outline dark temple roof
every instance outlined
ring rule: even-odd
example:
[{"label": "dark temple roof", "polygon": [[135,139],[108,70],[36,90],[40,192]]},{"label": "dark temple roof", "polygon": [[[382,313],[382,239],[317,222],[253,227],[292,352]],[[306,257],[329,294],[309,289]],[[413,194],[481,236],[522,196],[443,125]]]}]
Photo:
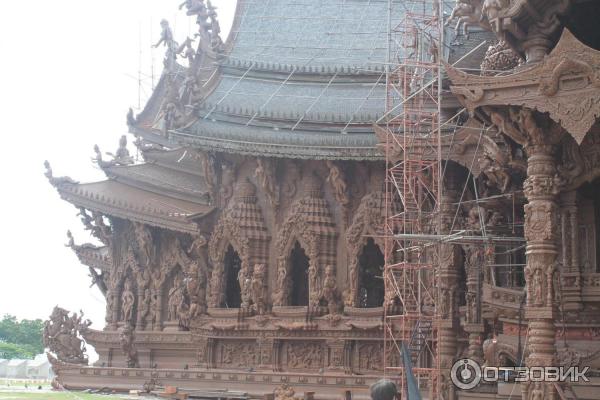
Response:
[{"label": "dark temple roof", "polygon": [[[225,50],[217,62],[219,75],[212,89],[195,108],[195,120],[169,132],[169,141],[161,136],[159,119],[145,114],[156,107],[149,104],[144,113],[145,119],[131,130],[163,145],[174,142],[209,150],[243,154],[312,159],[381,159],[371,125],[383,114],[385,99],[385,67],[387,39],[388,0],[279,0],[275,1],[239,0],[233,26]],[[394,15],[394,21],[398,22],[400,15]]]},{"label": "dark temple roof", "polygon": [[[215,53],[200,42],[199,53],[203,60],[190,70],[178,69],[170,73],[171,81],[180,82],[191,73],[203,74],[205,93],[197,103],[178,107],[190,113],[181,124],[170,129],[167,136],[162,130],[164,124],[159,107],[165,107],[167,90],[164,76],[132,132],[162,145],[192,146],[204,150],[261,156],[313,159],[377,160],[382,158],[372,126],[384,112],[386,99],[385,74],[388,40],[388,18],[392,26],[397,26],[406,15],[406,10],[398,0],[389,16],[389,0],[238,0],[234,23],[223,52]],[[471,43],[463,43],[454,57],[468,53]],[[445,0],[444,5],[449,13],[454,2]],[[452,53],[451,47],[445,46],[444,53]]]},{"label": "dark temple roof", "polygon": [[50,182],[55,186],[62,198],[76,206],[111,216],[149,224],[153,226],[190,233],[197,233],[199,229],[195,221],[212,213],[215,207],[211,205],[210,192],[201,171],[200,163],[193,150],[178,149],[170,151],[145,151],[146,163],[134,165],[120,165],[104,166],[103,170],[110,179],[104,181],[89,183],[78,183],[69,178],[49,178]]}]

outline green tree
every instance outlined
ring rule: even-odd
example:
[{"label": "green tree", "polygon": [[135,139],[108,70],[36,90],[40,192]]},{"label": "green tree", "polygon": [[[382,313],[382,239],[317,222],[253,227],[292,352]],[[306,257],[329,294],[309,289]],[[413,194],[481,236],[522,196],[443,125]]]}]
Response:
[{"label": "green tree", "polygon": [[43,321],[39,319],[33,320],[24,319],[19,322],[15,316],[6,314],[0,322],[0,357],[5,358],[9,358],[32,357],[36,354],[42,353],[44,349],[42,336],[43,328]]}]

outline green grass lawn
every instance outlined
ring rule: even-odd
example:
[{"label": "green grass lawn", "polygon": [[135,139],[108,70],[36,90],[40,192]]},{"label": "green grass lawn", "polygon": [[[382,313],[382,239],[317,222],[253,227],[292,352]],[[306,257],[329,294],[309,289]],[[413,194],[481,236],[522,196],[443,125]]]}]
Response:
[{"label": "green grass lawn", "polygon": [[52,392],[46,391],[34,392],[33,390],[30,392],[18,391],[12,392],[5,390],[0,390],[0,399],[3,400],[98,400],[102,399],[106,400],[127,399],[127,398],[131,399],[133,397],[122,395],[124,396],[114,395],[109,396],[107,395],[99,395],[75,392]]}]

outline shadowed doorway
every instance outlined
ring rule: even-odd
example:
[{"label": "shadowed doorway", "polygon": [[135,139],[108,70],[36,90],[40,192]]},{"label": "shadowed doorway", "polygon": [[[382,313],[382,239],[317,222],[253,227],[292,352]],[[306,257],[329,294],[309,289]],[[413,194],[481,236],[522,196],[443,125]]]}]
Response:
[{"label": "shadowed doorway", "polygon": [[308,272],[309,266],[309,259],[304,250],[296,240],[296,242],[290,256],[291,272],[292,284],[291,301],[290,305],[295,306],[307,306],[309,302]]},{"label": "shadowed doorway", "polygon": [[225,308],[239,308],[241,303],[241,291],[238,279],[238,275],[241,268],[241,260],[238,254],[230,244],[224,257],[225,279]]},{"label": "shadowed doorway", "polygon": [[369,238],[366,243],[359,258],[359,279],[358,302],[358,306],[362,308],[369,308],[382,306],[384,298],[384,283],[383,279],[384,257],[378,246],[374,242],[373,238]]}]

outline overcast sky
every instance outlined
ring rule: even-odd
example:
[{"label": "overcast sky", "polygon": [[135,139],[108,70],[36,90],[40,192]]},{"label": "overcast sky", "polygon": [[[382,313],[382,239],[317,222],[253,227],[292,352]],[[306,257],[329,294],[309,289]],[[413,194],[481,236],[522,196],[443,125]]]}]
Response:
[{"label": "overcast sky", "polygon": [[[105,176],[91,161],[94,143],[98,143],[103,152],[116,150],[119,137],[127,131],[125,116],[129,106],[138,107],[138,68],[141,63],[143,76],[142,107],[151,90],[152,59],[157,82],[161,70],[164,48],[151,50],[151,44],[159,40],[160,30],[159,22],[163,17],[169,20],[177,40],[181,41],[196,30],[194,20],[177,9],[182,0],[108,0],[91,2],[78,0],[30,1],[0,1],[0,135],[4,151],[0,157],[2,230],[1,228],[0,315],[8,313],[21,318],[46,318],[57,304],[72,311],[82,309],[97,330],[103,328],[105,300],[97,288],[90,289],[87,267],[81,265],[72,251],[65,247],[67,228],[72,230],[77,243],[93,241],[76,216],[77,209],[61,199],[44,176],[43,161],[49,159],[56,176],[66,175],[83,182],[102,180]],[[225,41],[235,10],[235,0],[212,0],[218,10]]]}]

